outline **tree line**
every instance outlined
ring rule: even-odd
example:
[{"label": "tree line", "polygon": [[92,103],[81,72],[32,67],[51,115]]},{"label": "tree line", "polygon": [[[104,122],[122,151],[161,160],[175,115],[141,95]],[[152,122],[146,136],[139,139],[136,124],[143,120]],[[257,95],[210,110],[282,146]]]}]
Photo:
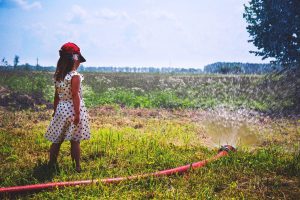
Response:
[{"label": "tree line", "polygon": [[280,65],[276,64],[265,64],[251,63],[231,62],[219,62],[211,64],[205,66],[204,68],[204,72],[207,73],[230,74],[267,74],[281,69]]},{"label": "tree line", "polygon": [[[275,70],[281,68],[277,65],[252,63],[230,62],[219,62],[211,64],[205,66],[204,69],[196,68],[186,68],[164,67],[130,67],[128,66],[124,67],[102,66],[95,67],[90,65],[89,67],[81,65],[77,71],[84,72],[95,72],[120,73],[118,72],[127,73],[163,73],[186,74],[247,74],[264,74],[269,73]],[[37,71],[55,71],[56,67],[52,66],[42,66],[38,64],[32,65],[27,63],[23,64],[19,64],[20,57],[17,54],[14,59],[14,65],[9,65],[5,58],[1,59],[0,70],[14,70]]]}]

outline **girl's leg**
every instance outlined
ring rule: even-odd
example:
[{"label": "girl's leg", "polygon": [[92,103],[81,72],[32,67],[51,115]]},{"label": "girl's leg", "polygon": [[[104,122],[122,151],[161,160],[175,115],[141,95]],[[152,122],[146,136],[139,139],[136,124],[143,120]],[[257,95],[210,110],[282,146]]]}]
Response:
[{"label": "girl's leg", "polygon": [[49,165],[54,165],[57,161],[57,159],[59,152],[61,144],[62,143],[52,143],[51,147],[50,145],[50,151],[49,149],[50,154],[49,159]]},{"label": "girl's leg", "polygon": [[80,142],[71,140],[71,155],[73,163],[75,160],[76,171],[79,172],[81,171],[80,162]]}]

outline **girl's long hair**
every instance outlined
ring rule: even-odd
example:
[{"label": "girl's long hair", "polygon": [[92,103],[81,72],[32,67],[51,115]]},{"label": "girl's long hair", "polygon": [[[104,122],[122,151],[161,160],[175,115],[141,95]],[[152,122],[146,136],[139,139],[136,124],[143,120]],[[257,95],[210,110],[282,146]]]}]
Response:
[{"label": "girl's long hair", "polygon": [[56,81],[60,81],[64,80],[65,77],[67,73],[69,73],[72,69],[74,64],[74,60],[72,58],[73,55],[68,53],[63,53],[65,52],[60,51],[60,57],[57,63],[56,72],[55,70],[54,78]]}]

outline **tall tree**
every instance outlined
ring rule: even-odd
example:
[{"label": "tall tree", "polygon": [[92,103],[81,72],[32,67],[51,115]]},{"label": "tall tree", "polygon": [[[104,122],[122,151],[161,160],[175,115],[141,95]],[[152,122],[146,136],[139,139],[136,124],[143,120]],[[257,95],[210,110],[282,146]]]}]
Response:
[{"label": "tall tree", "polygon": [[278,98],[282,98],[283,102],[287,99],[293,99],[293,107],[300,112],[300,0],[250,0],[248,5],[244,5],[245,11],[243,16],[246,20],[248,24],[247,29],[252,39],[248,41],[251,42],[258,48],[258,51],[251,51],[256,55],[263,56],[263,59],[268,58],[275,58],[275,62],[279,64],[283,67],[281,79],[282,86],[287,85],[285,87],[288,91],[288,93],[278,94]]},{"label": "tall tree", "polygon": [[15,55],[14,60],[14,67],[16,67],[18,65],[19,61],[19,56],[17,55]]},{"label": "tall tree", "polygon": [[277,63],[281,64],[285,69],[298,71],[300,67],[300,0],[250,0],[249,5],[244,5],[245,11],[243,16],[246,20],[248,24],[247,29],[251,37],[250,43],[251,41],[257,47],[259,51],[251,51],[256,55],[263,56],[263,59],[268,58],[275,58]]}]

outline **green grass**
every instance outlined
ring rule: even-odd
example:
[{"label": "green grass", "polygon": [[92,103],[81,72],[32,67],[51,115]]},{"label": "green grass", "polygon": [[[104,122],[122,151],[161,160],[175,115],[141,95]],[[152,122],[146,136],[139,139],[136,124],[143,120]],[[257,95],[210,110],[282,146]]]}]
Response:
[{"label": "green grass", "polygon": [[[176,167],[212,157],[216,154],[217,148],[207,148],[212,140],[210,132],[214,131],[214,137],[222,136],[225,131],[232,130],[225,125],[231,121],[225,120],[220,122],[217,115],[208,114],[209,109],[222,105],[239,108],[246,108],[261,111],[270,111],[291,106],[292,102],[290,98],[284,98],[290,92],[283,90],[277,82],[265,80],[262,76],[198,75],[117,74],[85,73],[84,88],[85,103],[89,108],[92,139],[81,142],[83,173],[75,173],[70,156],[70,143],[63,143],[59,157],[59,169],[47,169],[49,142],[43,138],[51,117],[52,112],[41,105],[38,113],[32,109],[11,111],[0,107],[0,187],[52,182],[97,179],[141,174]],[[81,187],[72,187],[11,196],[7,195],[0,198],[42,199],[210,199],[294,199],[300,196],[299,182],[300,170],[300,132],[299,119],[271,118],[261,115],[250,118],[258,123],[249,124],[242,129],[231,129],[241,131],[254,130],[258,142],[252,147],[239,145],[236,153],[213,162],[203,168],[192,171],[184,175],[136,180],[110,185],[99,184]],[[14,71],[1,73],[0,85],[12,91],[32,95],[42,95],[42,98],[52,102],[54,90],[51,73]],[[213,121],[218,122],[225,126],[219,126]],[[210,126],[205,126],[207,119]]]},{"label": "green grass", "polygon": [[[177,117],[171,113],[162,118],[158,116],[146,117],[147,109],[136,114],[130,114],[131,110],[127,113],[114,107],[112,112],[107,112],[96,110],[90,112],[91,116],[92,138],[81,143],[83,173],[76,173],[72,165],[69,149],[71,145],[67,142],[63,143],[59,157],[59,170],[49,170],[46,165],[48,157],[48,150],[50,143],[44,139],[44,134],[50,119],[51,111],[42,112],[22,111],[14,112],[1,111],[1,122],[4,117],[10,119],[1,124],[0,137],[2,144],[0,148],[0,187],[50,182],[98,179],[147,173],[183,165],[209,158],[216,154],[217,149],[209,149],[204,146],[199,136],[199,131],[204,131],[195,124],[183,118]],[[283,122],[274,132],[265,133],[273,136],[269,139],[264,139],[254,151],[241,146],[237,152],[210,163],[206,167],[192,171],[184,175],[174,175],[169,177],[149,178],[124,182],[114,185],[108,185],[102,184],[41,191],[41,192],[23,194],[19,196],[2,196],[6,198],[53,199],[160,199],[232,199],[266,199],[270,198],[279,199],[285,198],[292,199],[300,195],[299,182],[299,137],[300,132],[293,123]],[[286,143],[286,138],[290,141],[289,147],[295,150],[287,151],[280,142]]]}]

